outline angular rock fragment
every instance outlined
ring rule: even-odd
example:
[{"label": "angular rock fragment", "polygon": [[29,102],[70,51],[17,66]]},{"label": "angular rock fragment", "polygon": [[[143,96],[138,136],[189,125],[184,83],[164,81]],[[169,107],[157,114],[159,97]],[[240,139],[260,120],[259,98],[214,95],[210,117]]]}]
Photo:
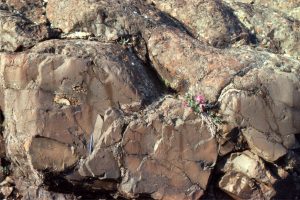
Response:
[{"label": "angular rock fragment", "polygon": [[13,191],[13,187],[3,186],[5,187],[1,187],[0,191],[4,196],[6,198],[10,196]]},{"label": "angular rock fragment", "polygon": [[270,185],[276,181],[276,179],[272,174],[267,168],[264,163],[262,159],[257,156],[257,155],[250,151],[246,150],[246,151],[239,153],[233,153],[229,155],[231,156],[227,159],[226,163],[222,169],[222,171],[229,172],[229,171],[233,171],[241,173],[247,175],[250,179],[254,179],[258,182],[264,183],[265,184]]},{"label": "angular rock fragment", "polygon": [[61,172],[69,168],[74,166],[79,159],[79,157],[77,153],[73,147],[52,139],[43,137],[36,137],[32,139],[29,149],[29,154],[31,158],[31,162],[34,168],[38,170],[48,170],[52,172]]},{"label": "angular rock fragment", "polygon": [[27,48],[32,46],[38,42],[45,39],[49,37],[49,32],[46,26],[42,25],[37,25],[26,19],[12,13],[4,10],[0,10],[0,51],[8,51],[10,52],[19,50],[23,48]]},{"label": "angular rock fragment", "polygon": [[228,194],[234,199],[264,199],[263,195],[259,189],[255,188],[255,182],[246,176],[240,173],[234,172],[227,172],[222,178],[219,183],[219,187]]},{"label": "angular rock fragment", "polygon": [[93,132],[93,141],[90,141],[92,146],[90,154],[86,159],[80,166],[77,172],[72,176],[70,178],[71,181],[77,181],[86,177],[97,177],[102,180],[108,179],[111,180],[117,180],[120,178],[121,174],[119,167],[119,160],[122,155],[118,155],[118,142],[120,142],[122,138],[122,133],[124,125],[124,117],[119,109],[109,109],[105,112],[104,121],[99,114],[96,119],[95,126]]},{"label": "angular rock fragment", "polygon": [[283,169],[279,167],[275,176],[273,169],[272,171],[267,167],[271,165],[266,165],[264,161],[255,154],[247,150],[243,152],[239,153],[232,153],[225,163],[221,168],[221,172],[225,173],[219,182],[219,187],[231,196],[232,196],[236,199],[245,199],[262,198],[269,199],[274,198],[277,193],[281,193],[280,189],[275,186],[280,183],[287,178]]},{"label": "angular rock fragment", "polygon": [[144,193],[149,194],[155,199],[196,199],[202,196],[205,189],[208,183],[211,171],[214,166],[217,156],[217,147],[213,132],[211,131],[209,122],[204,120],[190,111],[181,108],[181,103],[173,99],[166,99],[158,109],[154,112],[150,112],[142,118],[131,122],[124,133],[122,144],[125,153],[124,166],[126,170],[126,174],[122,181],[120,191],[128,196],[133,196]]},{"label": "angular rock fragment", "polygon": [[287,149],[279,142],[275,140],[277,139],[272,137],[266,134],[258,131],[252,128],[249,128],[242,132],[247,141],[251,149],[258,155],[265,159],[267,161],[273,162],[277,160],[281,157],[285,155],[287,153]]},{"label": "angular rock fragment", "polygon": [[223,119],[232,127],[249,127],[243,133],[250,147],[262,157],[268,161],[272,162],[285,155],[288,149],[294,149],[300,146],[294,135],[300,132],[299,126],[300,114],[299,98],[300,96],[299,89],[299,77],[293,73],[299,71],[300,65],[296,60],[289,62],[283,58],[280,67],[276,67],[277,61],[269,58],[268,64],[259,69],[254,69],[250,71],[243,77],[236,77],[231,85],[224,89],[219,99],[221,103],[221,109],[220,111],[223,115]]}]

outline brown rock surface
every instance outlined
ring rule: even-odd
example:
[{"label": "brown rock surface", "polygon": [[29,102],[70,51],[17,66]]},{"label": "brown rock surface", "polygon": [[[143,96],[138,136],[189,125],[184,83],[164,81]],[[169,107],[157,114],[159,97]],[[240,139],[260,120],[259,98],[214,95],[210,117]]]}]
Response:
[{"label": "brown rock surface", "polygon": [[[199,92],[204,94],[207,99],[211,101],[216,101],[217,97],[220,92],[231,80],[239,71],[246,67],[247,62],[244,63],[237,59],[233,52],[224,52],[213,48],[207,47],[191,37],[179,32],[167,29],[160,29],[160,30],[152,34],[149,40],[149,52],[155,68],[165,81],[166,80],[172,88],[182,93],[187,92],[190,90]],[[240,55],[241,58],[245,55]]]},{"label": "brown rock surface", "polygon": [[8,6],[10,10],[15,12],[20,13],[30,20],[38,24],[42,23],[46,23],[47,21],[45,14],[45,10],[44,6],[46,2],[43,0],[27,0],[23,1],[17,0],[4,0],[4,1]]},{"label": "brown rock surface", "polygon": [[[263,7],[267,7],[280,11],[284,13],[290,17],[292,17],[298,20],[300,20],[300,11],[299,13],[300,7],[300,2],[297,0],[287,0],[283,1],[279,0],[271,0],[273,1],[265,0],[235,0],[233,1],[239,2],[241,2],[251,4],[249,3],[254,4]],[[224,0],[227,1],[231,1],[233,0]]]},{"label": "brown rock surface", "polygon": [[[164,19],[164,16],[152,7],[145,5],[141,0],[133,1],[129,0],[123,1],[112,0],[108,1],[96,1],[90,2],[78,0],[49,0],[46,8],[47,16],[53,27],[61,29],[64,33],[77,32],[81,32],[90,33],[94,36],[106,41],[113,41],[119,39],[123,39],[119,42],[124,43],[130,35],[136,35],[147,32],[150,29],[157,26],[166,20],[170,23],[171,20]],[[126,43],[134,42],[128,40]]]},{"label": "brown rock surface", "polygon": [[0,158],[6,157],[5,156],[5,141],[3,137],[2,133],[0,133]]},{"label": "brown rock surface", "polygon": [[224,175],[221,180],[219,184],[219,187],[226,192],[234,199],[264,199],[263,195],[259,190],[255,188],[255,182],[253,181],[243,174],[235,172],[229,172]]},{"label": "brown rock surface", "polygon": [[0,160],[0,199],[157,199],[161,200],[188,199],[300,199],[300,156],[299,152],[300,114],[300,103],[299,20],[298,15],[299,5],[298,1],[232,0],[147,0],[102,1],[94,0],[0,0],[0,105],[1,109]]},{"label": "brown rock surface", "polygon": [[177,19],[187,26],[196,37],[218,47],[228,46],[230,44],[236,41],[247,37],[248,34],[239,21],[228,7],[225,6],[222,1],[216,0],[183,0],[179,1],[175,0],[153,0],[154,4],[161,10],[168,13],[173,17]]},{"label": "brown rock surface", "polygon": [[[299,124],[296,122],[299,121],[299,103],[298,99],[300,94],[298,89],[299,77],[295,74],[300,68],[299,62],[295,61],[290,63],[283,58],[280,60],[270,60],[273,65],[267,66],[260,69],[253,69],[244,76],[235,78],[232,84],[227,86],[223,91],[220,98],[222,112],[225,120],[234,127],[253,127],[246,129],[243,133],[250,146],[254,148],[257,153],[265,159],[269,161],[274,161],[285,154],[287,149],[293,149],[298,148],[299,144],[295,137],[299,132]],[[274,68],[277,62],[283,63],[278,68]],[[256,87],[259,82],[260,88]]]},{"label": "brown rock surface", "polygon": [[143,193],[150,194],[155,199],[197,199],[201,197],[206,188],[211,171],[215,164],[217,157],[217,146],[214,137],[215,132],[212,128],[210,122],[187,110],[182,109],[181,103],[177,100],[167,98],[155,112],[151,111],[145,117],[131,122],[125,131],[121,144],[125,152],[124,165],[126,170],[126,174],[121,184],[121,191],[130,196]]},{"label": "brown rock surface", "polygon": [[36,169],[39,170],[47,170],[55,172],[60,172],[71,167],[75,165],[78,160],[78,156],[71,147],[63,143],[47,138],[37,137],[32,139],[32,141],[30,145],[29,154],[31,157],[32,166]]},{"label": "brown rock surface", "polygon": [[245,151],[241,153],[232,153],[226,161],[225,165],[223,166],[222,171],[225,172],[219,183],[220,188],[230,195],[237,199],[258,199],[264,198],[269,199],[273,197],[276,193],[272,186],[277,180],[273,173],[267,169],[263,161],[258,156],[253,153],[249,151]]},{"label": "brown rock surface", "polygon": [[27,48],[32,46],[38,42],[45,39],[49,37],[49,32],[47,27],[43,25],[37,25],[26,19],[10,12],[5,10],[0,10],[0,51],[13,51],[20,50],[23,48]]},{"label": "brown rock surface", "polygon": [[[300,59],[300,20],[300,14],[299,15],[298,19],[293,19],[279,13],[281,12],[271,9],[280,9],[280,4],[288,6],[288,3],[292,3],[292,1],[288,1],[284,3],[280,3],[279,1],[255,1],[255,3],[261,4],[263,2],[264,5],[273,4],[271,7],[261,7],[256,5],[252,5],[240,3],[235,3],[230,0],[226,0],[234,11],[235,14],[244,25],[246,27],[254,34],[255,34],[260,44],[259,46],[263,48],[268,49],[273,52],[277,52],[290,55],[296,58]],[[300,9],[300,5],[298,2],[298,13],[300,13]]]},{"label": "brown rock surface", "polygon": [[[1,55],[1,68],[3,79],[2,83],[5,89],[4,100],[4,109],[6,113],[6,133],[8,142],[7,151],[14,161],[18,163],[22,160],[24,166],[28,165],[27,171],[31,173],[30,166],[32,161],[33,168],[38,170],[50,168],[54,171],[63,171],[77,162],[79,158],[85,155],[87,142],[92,132],[97,115],[104,115],[104,111],[110,106],[114,107],[135,102],[140,103],[149,102],[158,96],[159,90],[139,60],[129,51],[117,49],[117,45],[104,45],[94,42],[75,41],[51,41],[38,45],[27,53]],[[58,155],[53,149],[61,149],[70,160],[61,159],[55,160]],[[49,148],[42,147],[44,142],[34,139],[35,135],[45,137],[45,142],[50,144]],[[26,157],[27,152],[32,157],[29,162]],[[77,51],[80,47],[85,51]],[[47,159],[51,163],[41,161]],[[16,122],[14,117],[19,118]]]}]

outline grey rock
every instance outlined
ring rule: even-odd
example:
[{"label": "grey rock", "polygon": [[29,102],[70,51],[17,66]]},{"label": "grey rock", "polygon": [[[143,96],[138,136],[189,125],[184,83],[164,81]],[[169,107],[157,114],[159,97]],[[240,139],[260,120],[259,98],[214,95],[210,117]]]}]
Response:
[{"label": "grey rock", "polygon": [[0,10],[0,51],[10,51],[10,52],[30,47],[36,44],[36,43],[49,37],[50,33],[48,29],[45,25],[37,25],[33,23],[27,19],[15,14],[5,10]]}]

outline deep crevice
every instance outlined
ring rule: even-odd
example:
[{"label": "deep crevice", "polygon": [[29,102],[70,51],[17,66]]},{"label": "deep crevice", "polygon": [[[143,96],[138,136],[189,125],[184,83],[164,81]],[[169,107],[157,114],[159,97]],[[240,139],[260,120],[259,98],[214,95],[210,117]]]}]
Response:
[{"label": "deep crevice", "polygon": [[[147,72],[152,80],[154,80],[154,84],[155,82],[157,86],[158,84],[160,87],[158,92],[163,95],[168,94],[176,94],[176,91],[171,88],[171,87],[166,85],[163,80],[163,79],[159,74],[155,68],[151,60],[149,53],[149,49],[146,40],[141,36],[143,35],[139,34],[139,38],[142,40],[143,40],[145,51],[146,49],[145,60],[145,61],[139,58],[138,53],[134,48],[133,51],[135,55],[136,55],[143,64],[145,67],[146,72]],[[149,104],[158,99],[155,99],[153,101],[149,102],[145,102],[145,105],[149,105]],[[161,96],[161,95],[157,97],[158,98]]]},{"label": "deep crevice", "polygon": [[[43,188],[44,187],[48,189],[47,190],[58,193],[67,194],[71,194],[81,198],[82,199],[97,199],[101,198],[108,199],[115,199],[122,200],[126,198],[118,197],[113,196],[114,190],[110,191],[108,191],[104,189],[91,189],[90,185],[95,181],[98,179],[94,178],[88,178],[84,180],[77,183],[72,183],[60,176],[52,173],[45,173],[44,184]],[[112,180],[108,180],[107,182],[110,182],[114,184],[118,183]]]}]

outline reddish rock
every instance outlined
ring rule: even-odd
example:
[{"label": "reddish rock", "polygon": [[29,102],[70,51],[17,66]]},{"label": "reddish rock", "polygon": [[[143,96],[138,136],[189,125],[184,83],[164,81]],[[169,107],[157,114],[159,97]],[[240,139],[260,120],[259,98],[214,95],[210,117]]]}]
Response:
[{"label": "reddish rock", "polygon": [[[2,83],[4,87],[4,109],[6,120],[5,134],[8,135],[8,143],[7,152],[14,163],[22,163],[24,171],[31,177],[32,169],[39,170],[51,169],[53,171],[63,171],[77,163],[81,157],[86,155],[86,147],[90,140],[97,117],[103,115],[108,107],[117,107],[134,103],[150,102],[159,95],[159,89],[142,64],[135,55],[126,50],[122,50],[118,45],[75,40],[71,41],[61,41],[55,40],[39,44],[27,53],[11,54],[1,54]],[[59,152],[65,152],[65,159]],[[43,143],[49,143],[48,149]],[[19,120],[14,120],[15,115]],[[42,151],[44,156],[39,155]]]},{"label": "reddish rock", "polygon": [[[154,32],[149,39],[149,52],[155,68],[164,80],[168,82],[172,88],[182,93],[192,91],[203,94],[209,101],[216,101],[218,95],[225,86],[230,83],[231,79],[241,70],[246,67],[244,62],[239,59],[231,52],[227,52],[205,46],[198,41],[180,32],[168,29],[161,29],[161,30]],[[240,55],[241,58],[246,55]]]},{"label": "reddish rock", "polygon": [[148,193],[155,199],[197,199],[202,196],[205,189],[206,189],[211,172],[215,164],[217,156],[217,148],[214,136],[215,132],[210,127],[210,122],[181,107],[181,102],[173,99],[166,99],[159,108],[155,109],[157,111],[151,111],[137,120],[131,122],[124,133],[122,141],[122,146],[125,152],[124,166],[126,171],[126,174],[122,181],[120,190],[128,196],[134,196],[138,194]]},{"label": "reddish rock", "polygon": [[248,37],[248,34],[239,21],[228,7],[225,6],[222,1],[214,0],[183,0],[179,1],[175,0],[152,0],[157,8],[163,11],[169,13],[173,17],[177,19],[187,26],[195,36],[201,40],[205,41],[214,46],[223,47],[235,42],[237,40],[243,39]]}]

